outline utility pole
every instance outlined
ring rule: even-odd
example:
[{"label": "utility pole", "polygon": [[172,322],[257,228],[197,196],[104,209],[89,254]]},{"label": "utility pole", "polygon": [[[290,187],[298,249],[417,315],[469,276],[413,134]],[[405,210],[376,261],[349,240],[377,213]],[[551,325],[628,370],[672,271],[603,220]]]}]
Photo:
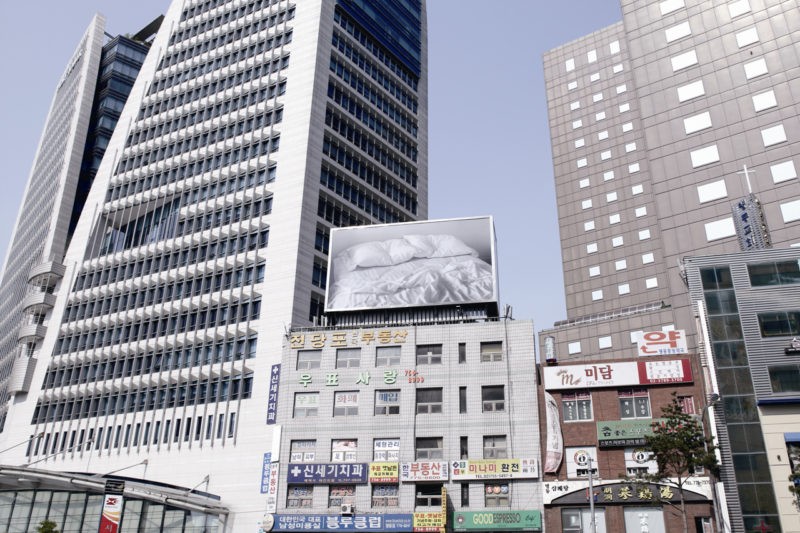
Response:
[{"label": "utility pole", "polygon": [[590,533],[596,533],[595,506],[594,498],[593,471],[592,464],[593,460],[591,456],[588,456],[588,466],[589,488],[589,493],[590,519]]}]

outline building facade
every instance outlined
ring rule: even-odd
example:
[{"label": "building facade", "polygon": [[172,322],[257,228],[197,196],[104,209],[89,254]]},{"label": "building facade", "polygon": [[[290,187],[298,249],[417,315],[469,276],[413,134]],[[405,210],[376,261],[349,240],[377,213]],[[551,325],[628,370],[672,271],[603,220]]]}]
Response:
[{"label": "building facade", "polygon": [[[323,309],[330,227],[413,220],[427,216],[427,57],[425,3],[416,0],[288,2],[284,0],[172,2],[111,135],[70,239],[56,233],[62,252],[48,257],[55,296],[40,342],[38,362],[25,370],[31,389],[15,396],[1,439],[12,447],[1,460],[7,464],[34,463],[42,470],[107,473],[141,464],[124,474],[143,482],[199,491],[221,499],[212,509],[224,531],[250,531],[259,526],[265,509],[259,483],[264,452],[273,446],[273,429],[265,424],[271,365],[279,362],[285,329],[318,321]],[[20,436],[30,437],[28,446],[16,446]]]}]

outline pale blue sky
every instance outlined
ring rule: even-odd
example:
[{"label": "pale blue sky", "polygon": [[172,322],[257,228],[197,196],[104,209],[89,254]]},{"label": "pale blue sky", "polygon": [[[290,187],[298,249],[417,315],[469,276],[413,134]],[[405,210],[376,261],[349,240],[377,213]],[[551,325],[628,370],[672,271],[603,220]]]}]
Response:
[{"label": "pale blue sky", "polygon": [[[430,218],[494,215],[498,241],[501,301],[511,305],[516,319],[534,319],[538,331],[565,317],[563,285],[541,55],[547,50],[619,21],[621,17],[617,0],[428,0],[429,62],[429,148]],[[0,197],[0,253],[5,256],[46,113],[57,81],[95,11],[105,14],[109,34],[135,32],[167,8],[169,0],[44,0],[35,2],[6,1],[0,9],[0,73],[0,155],[3,193]]]}]

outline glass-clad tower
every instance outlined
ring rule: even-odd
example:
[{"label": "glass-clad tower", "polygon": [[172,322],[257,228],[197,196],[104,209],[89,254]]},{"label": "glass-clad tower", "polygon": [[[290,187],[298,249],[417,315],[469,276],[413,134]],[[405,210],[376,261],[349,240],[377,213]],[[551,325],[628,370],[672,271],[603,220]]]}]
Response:
[{"label": "glass-clad tower", "polygon": [[264,453],[277,457],[278,427],[265,425],[272,365],[281,362],[281,341],[291,326],[318,323],[323,308],[330,227],[411,220],[427,217],[427,62],[425,9],[422,0],[232,0],[188,0],[170,5],[111,136],[64,254],[50,260],[61,277],[52,283],[55,295],[35,367],[30,370],[30,390],[12,405],[2,438],[11,446],[30,435],[29,444],[5,453],[0,462],[10,464],[35,463],[35,468],[101,474],[123,469],[127,478],[212,494],[228,512],[221,517],[225,531],[252,531],[265,512],[262,480]]}]

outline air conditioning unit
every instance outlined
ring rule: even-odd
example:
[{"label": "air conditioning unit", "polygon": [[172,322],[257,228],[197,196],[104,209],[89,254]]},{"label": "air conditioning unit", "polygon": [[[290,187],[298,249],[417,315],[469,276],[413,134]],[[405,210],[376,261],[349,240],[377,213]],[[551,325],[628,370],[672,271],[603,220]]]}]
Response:
[{"label": "air conditioning unit", "polygon": [[341,504],[340,509],[340,514],[343,515],[352,515],[354,512],[354,506],[351,504]]}]

